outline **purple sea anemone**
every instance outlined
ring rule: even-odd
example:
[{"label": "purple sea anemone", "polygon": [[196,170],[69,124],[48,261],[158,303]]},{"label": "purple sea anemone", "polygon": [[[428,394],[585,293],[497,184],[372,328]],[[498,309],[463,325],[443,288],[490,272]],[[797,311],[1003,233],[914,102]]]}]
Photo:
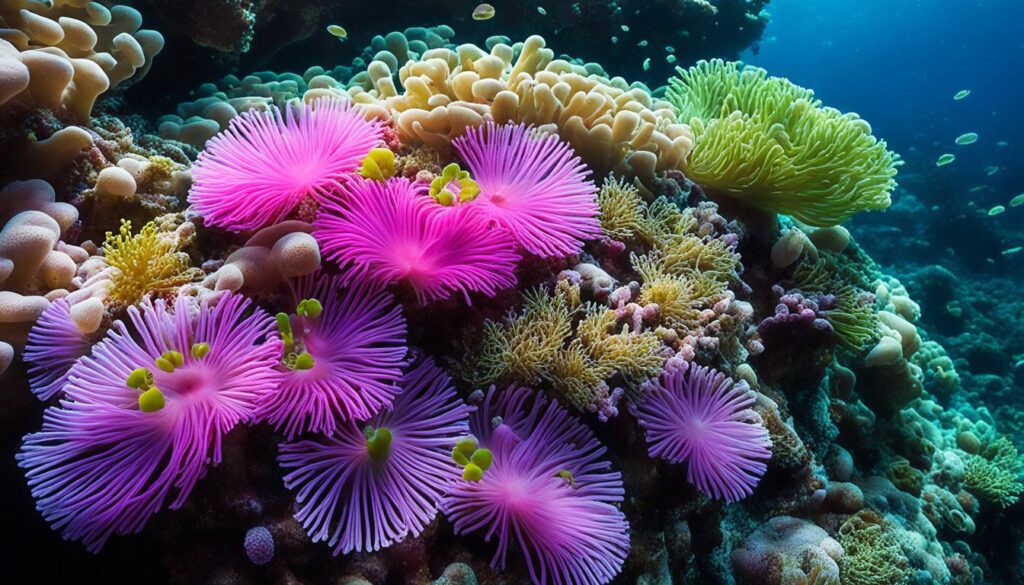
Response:
[{"label": "purple sea anemone", "polygon": [[87,354],[92,346],[92,342],[89,336],[82,333],[71,318],[71,305],[64,299],[56,299],[47,307],[29,333],[23,358],[29,367],[30,387],[40,400],[48,400],[62,390],[67,381],[70,368],[80,357]]},{"label": "purple sea anemone", "polygon": [[405,179],[391,179],[385,183],[363,180],[349,180],[339,197],[330,199],[322,207],[313,232],[325,256],[339,265],[347,281],[368,281],[384,285],[402,281],[411,286],[421,304],[461,292],[469,303],[469,292],[474,291],[493,296],[500,289],[513,286],[516,282],[514,271],[518,258],[511,235],[504,229],[490,226],[486,218],[467,205],[447,207],[426,196],[421,187]]},{"label": "purple sea anemone", "polygon": [[588,178],[589,171],[570,146],[555,135],[539,136],[534,129],[523,125],[496,126],[489,124],[478,128],[470,129],[461,137],[453,141],[454,148],[466,162],[481,191],[473,203],[495,221],[512,231],[517,241],[529,252],[542,257],[571,255],[579,251],[583,240],[597,237],[601,234],[595,184]]},{"label": "purple sea anemone", "polygon": [[587,427],[554,402],[527,388],[512,388],[499,393],[492,387],[471,420],[471,431],[494,458],[478,482],[467,478],[457,482],[442,502],[441,509],[452,522],[458,535],[483,529],[487,542],[497,535],[498,546],[491,565],[504,568],[511,541],[520,543],[532,581],[541,584],[599,584],[608,582],[620,571],[629,550],[628,523],[616,504],[622,501],[624,492],[620,473],[610,471],[610,462],[600,459],[606,450]]},{"label": "purple sea anemone", "polygon": [[194,182],[188,198],[194,210],[210,225],[238,231],[262,228],[283,220],[306,198],[320,199],[340,186],[347,175],[355,171],[364,157],[382,140],[383,132],[378,123],[366,121],[346,100],[322,99],[310,104],[286,106],[284,113],[276,107],[266,111],[250,110],[233,119],[226,130],[209,140],[192,167]]},{"label": "purple sea anemone", "polygon": [[284,478],[286,487],[295,491],[299,507],[296,517],[314,541],[326,541],[335,554],[353,551],[375,551],[420,533],[436,515],[438,502],[451,484],[460,477],[460,469],[450,457],[451,449],[458,439],[467,433],[470,408],[459,399],[448,376],[428,359],[410,371],[402,381],[403,391],[396,399],[393,410],[381,413],[360,426],[354,420],[340,426],[334,436],[282,444],[279,461],[283,468],[291,470]]},{"label": "purple sea anemone", "polygon": [[390,294],[373,285],[361,283],[344,290],[336,278],[307,279],[299,286],[296,315],[278,319],[285,345],[284,379],[279,389],[265,395],[260,405],[260,416],[285,433],[288,439],[305,432],[334,433],[338,423],[349,420],[365,420],[390,404],[400,389],[397,385],[402,375],[402,363],[407,351],[405,344],[406,326],[401,310]]},{"label": "purple sea anemone", "polygon": [[214,306],[190,306],[186,297],[179,297],[172,313],[162,300],[127,309],[133,330],[117,320],[105,338],[71,368],[64,400],[45,411],[42,430],[26,436],[17,458],[44,518],[67,539],[82,541],[90,551],[97,552],[111,535],[138,532],[171,495],[171,508],[180,507],[209,464],[221,461],[221,438],[238,423],[253,420],[257,398],[278,385],[281,343],[274,333],[273,319],[239,295],[226,295]]},{"label": "purple sea anemone", "polygon": [[683,362],[680,367],[665,372],[658,378],[645,385],[644,394],[634,412],[645,429],[651,457],[661,457],[673,463],[687,462],[688,480],[709,496],[733,502],[750,495],[764,473],[771,455],[771,443],[767,431],[750,408],[754,403],[754,397],[745,383],[738,383],[716,370]]}]

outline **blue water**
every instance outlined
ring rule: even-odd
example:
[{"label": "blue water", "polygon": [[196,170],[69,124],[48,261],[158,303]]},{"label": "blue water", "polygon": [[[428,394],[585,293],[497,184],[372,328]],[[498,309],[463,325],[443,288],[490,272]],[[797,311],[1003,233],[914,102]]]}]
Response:
[{"label": "blue water", "polygon": [[[773,0],[768,7],[773,16],[757,52],[747,50],[742,59],[814,90],[825,103],[844,111],[857,111],[871,123],[876,135],[885,138],[908,162],[903,171],[936,173],[947,186],[954,206],[972,198],[985,207],[1003,203],[1024,190],[1024,72],[1024,2],[1014,0]],[[979,142],[969,146],[955,146],[954,139],[966,131],[979,133]],[[953,153],[958,160],[938,170],[933,164],[941,153]],[[965,100],[953,101],[953,95],[963,88],[973,92]],[[989,177],[984,170],[989,166],[1000,166],[1000,171]],[[968,193],[971,188],[986,185],[991,188]]]}]

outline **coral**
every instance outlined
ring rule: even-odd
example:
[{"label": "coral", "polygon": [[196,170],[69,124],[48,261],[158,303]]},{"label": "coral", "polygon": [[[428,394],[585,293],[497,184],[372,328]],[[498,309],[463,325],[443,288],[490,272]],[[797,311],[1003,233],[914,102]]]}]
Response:
[{"label": "coral", "polygon": [[843,549],[825,530],[805,520],[788,516],[776,516],[756,528],[731,554],[733,568],[740,583],[763,583],[777,585],[791,585],[805,583],[809,585],[839,585],[840,570],[837,562],[842,558]]},{"label": "coral", "polygon": [[42,429],[25,437],[17,458],[44,518],[67,539],[82,541],[90,551],[97,552],[112,535],[139,532],[170,496],[172,508],[180,508],[209,464],[220,462],[222,437],[234,426],[254,419],[256,402],[262,393],[272,390],[280,379],[275,367],[280,358],[281,342],[273,333],[273,319],[239,295],[227,295],[214,306],[190,307],[187,299],[179,296],[172,314],[162,299],[127,309],[135,336],[122,321],[116,321],[107,336],[71,368],[62,404],[46,409]]},{"label": "coral", "polygon": [[1019,462],[1015,462],[1016,467],[977,455],[966,455],[964,482],[965,488],[983,500],[1004,507],[1010,506],[1018,501],[1020,494],[1024,491],[1024,487],[1019,478],[1020,467]]},{"label": "coral", "polygon": [[64,299],[55,299],[41,315],[29,333],[23,359],[29,366],[31,390],[42,400],[47,400],[59,393],[67,383],[69,370],[78,359],[89,352],[104,315],[104,306],[98,298],[91,298],[72,306]]},{"label": "coral", "polygon": [[396,385],[401,375],[401,365],[407,350],[405,345],[406,325],[400,309],[390,294],[365,284],[359,284],[344,290],[336,278],[307,278],[296,287],[296,315],[279,314],[278,323],[285,345],[283,370],[284,378],[279,389],[264,396],[259,405],[259,417],[283,432],[289,440],[299,434],[311,432],[333,435],[339,423],[351,420],[365,420],[390,405],[399,389]]},{"label": "coral", "polygon": [[110,276],[111,284],[106,301],[115,306],[123,307],[134,304],[151,294],[167,296],[175,294],[178,288],[199,278],[202,272],[192,266],[187,254],[179,251],[184,243],[179,240],[177,232],[169,233],[161,232],[154,222],[147,223],[137,234],[131,234],[131,221],[123,220],[117,235],[108,232],[102,250],[105,261],[113,270]]},{"label": "coral", "polygon": [[403,389],[391,410],[376,415],[362,426],[353,421],[341,425],[333,436],[281,445],[280,464],[286,470],[285,485],[296,493],[298,508],[296,517],[314,541],[326,541],[335,555],[352,551],[376,551],[420,533],[436,514],[438,503],[447,489],[459,476],[459,469],[450,456],[452,447],[468,430],[467,419],[471,409],[459,400],[449,378],[428,358],[406,374],[401,383]]},{"label": "coral", "polygon": [[401,281],[410,286],[421,304],[462,293],[468,304],[470,291],[493,296],[498,290],[515,285],[514,269],[518,259],[511,236],[506,230],[492,226],[469,205],[447,207],[437,203],[423,193],[420,187],[404,179],[394,178],[385,183],[355,179],[349,182],[340,196],[325,203],[315,224],[314,234],[327,257],[339,265],[346,280],[367,280],[385,285]]},{"label": "coral", "polygon": [[249,529],[246,533],[244,540],[244,549],[247,557],[255,564],[260,566],[268,564],[274,557],[275,548],[273,536],[267,527],[259,526]]},{"label": "coral", "polygon": [[629,548],[628,524],[616,505],[624,495],[620,473],[609,471],[610,463],[601,459],[605,451],[590,430],[554,402],[549,402],[540,394],[527,388],[511,388],[499,393],[492,386],[471,418],[470,429],[481,445],[493,453],[493,461],[478,481],[464,479],[455,483],[440,505],[458,534],[483,530],[485,540],[499,539],[492,566],[504,568],[512,539],[519,542],[533,583],[578,584],[605,584],[620,572]]},{"label": "coral", "polygon": [[671,81],[667,96],[681,121],[692,125],[695,147],[683,166],[687,176],[714,193],[735,198],[763,210],[791,215],[804,223],[823,227],[838,224],[857,212],[888,208],[899,158],[886,148],[886,143],[872,136],[870,126],[855,114],[843,114],[833,108],[823,107],[812,91],[799,87],[784,78],[771,77],[762,69],[719,60],[701,61]]},{"label": "coral", "polygon": [[646,215],[647,205],[640,193],[639,189],[620,178],[609,176],[601,186],[597,197],[600,213],[599,217],[602,229],[608,237],[620,241],[628,241],[633,239],[643,232],[643,219]]},{"label": "coral", "polygon": [[306,276],[316,271],[321,265],[320,246],[310,233],[314,230],[310,224],[295,220],[289,220],[261,230],[248,239],[244,245],[229,255],[219,269],[203,280],[203,286],[217,290],[231,290],[266,291],[290,279]]},{"label": "coral", "polygon": [[908,576],[908,561],[894,535],[883,518],[875,512],[863,511],[849,517],[838,530],[838,539],[845,553],[839,562],[842,583],[854,585],[901,585]]},{"label": "coral", "polygon": [[723,374],[712,369],[684,362],[679,368],[667,371],[644,386],[642,397],[636,407],[636,415],[640,424],[645,430],[650,456],[663,458],[673,463],[687,462],[687,479],[709,496],[733,502],[750,495],[767,468],[767,462],[772,456],[768,432],[751,409],[754,399],[745,383],[738,384]]},{"label": "coral", "polygon": [[365,122],[347,101],[326,99],[303,105],[265,111],[250,111],[232,120],[227,130],[209,141],[192,168],[194,184],[189,194],[189,201],[196,213],[202,216],[206,224],[238,231],[263,228],[286,219],[306,198],[320,202],[358,169],[362,159],[383,139],[379,124]]},{"label": "coral", "polygon": [[578,252],[583,240],[595,238],[600,232],[594,184],[587,177],[588,171],[570,147],[555,136],[538,136],[534,130],[523,125],[496,126],[487,124],[479,128],[470,128],[452,143],[453,148],[465,162],[480,188],[480,195],[474,199],[472,204],[493,220],[511,231],[520,245],[531,253],[541,257],[569,255]]},{"label": "coral", "polygon": [[815,303],[815,313],[831,325],[840,344],[849,351],[858,352],[866,350],[871,344],[876,343],[881,335],[881,326],[874,305],[874,297],[857,287],[843,270],[842,258],[822,252],[822,256],[815,261],[804,261],[797,266],[792,278],[792,287],[787,293],[800,293]]},{"label": "coral", "polygon": [[0,90],[0,107],[7,109],[45,108],[70,121],[89,124],[92,108],[97,98],[109,89],[136,81],[148,72],[154,56],[162,50],[165,41],[158,31],[140,29],[143,16],[136,10],[123,4],[108,8],[98,3],[64,0],[42,3],[31,0],[10,0],[0,6],[0,66],[5,73],[3,86]]}]

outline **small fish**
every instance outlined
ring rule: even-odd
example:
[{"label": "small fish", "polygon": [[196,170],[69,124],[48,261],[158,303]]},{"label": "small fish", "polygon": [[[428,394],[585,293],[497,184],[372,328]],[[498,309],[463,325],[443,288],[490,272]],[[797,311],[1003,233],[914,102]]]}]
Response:
[{"label": "small fish", "polygon": [[999,166],[991,165],[984,168],[985,171],[988,176],[991,176],[999,172],[1001,169]]},{"label": "small fish", "polygon": [[969,191],[970,193],[974,193],[982,191],[989,189],[989,185],[979,185],[972,187]]},{"label": "small fish", "polygon": [[546,11],[543,7],[539,6],[537,8],[537,12],[542,16],[546,16]]},{"label": "small fish", "polygon": [[1001,214],[1006,210],[1004,206],[998,205],[991,208],[988,212],[988,216],[995,216]]},{"label": "small fish", "polygon": [[964,99],[970,95],[972,91],[964,89],[957,92],[953,97],[954,100],[957,101]]},{"label": "small fish", "polygon": [[651,60],[650,58],[646,58],[643,63],[643,70],[647,72],[650,68],[650,64]]},{"label": "small fish", "polygon": [[666,56],[666,61],[671,64],[675,63],[677,61],[677,57],[673,54],[670,54]]},{"label": "small fish", "polygon": [[954,162],[955,158],[954,154],[950,154],[946,153],[948,154],[943,154],[938,158],[936,162],[936,166],[944,166]]},{"label": "small fish", "polygon": [[969,145],[975,143],[978,139],[978,134],[973,132],[969,132],[961,135],[956,138],[955,143],[958,145]]},{"label": "small fish", "polygon": [[648,45],[648,41],[646,40],[642,40],[638,42],[637,46],[642,47],[647,47]]},{"label": "small fish", "polygon": [[1002,255],[1010,255],[1018,253],[1022,250],[1024,250],[1024,247],[1018,246],[1016,246],[1002,251]]},{"label": "small fish", "polygon": [[1009,146],[1009,143],[1005,141],[999,141],[995,144],[1000,147],[1004,147]]},{"label": "small fish", "polygon": [[616,44],[618,41],[618,37],[616,36],[612,36],[610,40],[611,40],[611,43]]},{"label": "small fish", "polygon": [[480,21],[492,19],[495,15],[495,10],[493,6],[486,3],[482,3],[475,8],[472,14],[473,21],[474,20]]},{"label": "small fish", "polygon": [[326,27],[327,32],[336,37],[342,41],[347,40],[348,34],[345,28],[339,25],[334,24]]},{"label": "small fish", "polygon": [[1009,205],[1011,207],[1017,207],[1024,204],[1024,193],[1017,195],[1010,200]]},{"label": "small fish", "polygon": [[666,46],[665,48],[666,52],[670,53],[674,53],[675,52],[675,48],[672,46]]},{"label": "small fish", "polygon": [[620,27],[623,32],[628,32],[630,31],[630,27],[627,25],[624,24]]}]

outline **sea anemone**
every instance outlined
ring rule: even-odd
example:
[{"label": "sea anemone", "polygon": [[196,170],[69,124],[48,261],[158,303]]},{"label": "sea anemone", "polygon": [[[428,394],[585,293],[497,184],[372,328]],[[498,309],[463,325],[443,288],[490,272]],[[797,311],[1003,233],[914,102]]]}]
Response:
[{"label": "sea anemone", "polygon": [[308,198],[319,201],[328,193],[338,188],[346,177],[359,169],[361,162],[382,139],[383,133],[378,123],[366,121],[347,100],[323,99],[311,103],[287,106],[284,111],[275,107],[265,111],[250,110],[232,120],[227,130],[208,141],[192,168],[194,181],[188,200],[207,224],[236,231],[258,229],[283,220]]},{"label": "sea anemone", "polygon": [[278,385],[281,342],[275,335],[272,318],[241,296],[228,294],[215,305],[190,306],[186,297],[178,297],[173,314],[162,300],[127,309],[134,334],[124,322],[116,320],[106,337],[72,367],[62,403],[46,410],[41,431],[26,436],[17,458],[44,518],[67,539],[82,541],[90,551],[97,552],[112,534],[137,533],[171,495],[171,509],[181,506],[209,465],[221,461],[221,438],[238,423],[254,420],[256,399]]},{"label": "sea anemone", "polygon": [[335,555],[352,551],[375,551],[420,533],[436,514],[439,501],[449,486],[460,477],[460,469],[450,457],[451,449],[467,431],[470,408],[458,398],[447,375],[428,358],[407,373],[402,382],[403,392],[397,397],[393,409],[379,414],[361,426],[353,420],[339,426],[333,436],[280,445],[279,464],[289,472],[284,479],[285,485],[296,493],[298,508],[296,518],[315,542],[326,541]]},{"label": "sea anemone", "polygon": [[768,432],[751,409],[755,399],[745,382],[737,383],[717,370],[684,362],[681,366],[668,371],[646,385],[640,402],[634,411],[645,430],[651,456],[663,458],[673,463],[687,462],[688,481],[710,496],[732,502],[750,495],[764,473],[771,455],[771,444]]},{"label": "sea anemone", "polygon": [[541,135],[534,129],[524,125],[487,126],[469,129],[464,135],[453,141],[454,149],[465,160],[481,191],[473,203],[499,224],[509,229],[524,248],[533,254],[543,257],[571,255],[579,251],[583,240],[595,238],[602,234],[595,185],[588,177],[590,172],[571,147],[556,135]]},{"label": "sea anemone", "polygon": [[79,330],[71,316],[71,305],[64,299],[56,299],[47,307],[29,333],[23,358],[28,365],[31,390],[42,400],[48,400],[62,390],[67,381],[70,368],[80,357],[87,354],[92,346],[91,337]]},{"label": "sea anemone", "polygon": [[498,546],[491,565],[503,568],[512,540],[520,543],[532,581],[541,584],[606,584],[620,572],[629,548],[628,523],[616,504],[622,501],[624,492],[620,473],[609,471],[610,463],[601,459],[606,450],[586,427],[556,403],[527,388],[512,388],[500,393],[492,387],[471,419],[471,430],[481,445],[491,452],[490,467],[479,477],[459,480],[442,502],[441,509],[452,522],[458,535],[483,529],[487,542],[497,534]]},{"label": "sea anemone", "polygon": [[346,281],[368,281],[385,285],[401,281],[410,285],[420,303],[446,298],[457,291],[463,293],[468,304],[471,290],[493,296],[498,290],[515,285],[514,270],[518,259],[512,238],[507,230],[490,226],[486,218],[467,205],[447,207],[436,202],[424,193],[421,187],[405,179],[395,178],[386,182],[355,180],[348,182],[338,198],[332,197],[323,206],[313,232],[325,256],[339,265]]},{"label": "sea anemone", "polygon": [[305,432],[333,434],[339,422],[351,420],[365,420],[390,404],[400,389],[397,384],[402,374],[402,362],[407,351],[405,344],[406,325],[399,306],[390,294],[372,285],[360,283],[344,291],[336,278],[321,277],[316,279],[309,278],[299,285],[296,315],[280,314],[278,323],[285,345],[284,361],[281,368],[285,373],[281,388],[265,395],[260,405],[260,416],[285,433],[288,439]]}]

